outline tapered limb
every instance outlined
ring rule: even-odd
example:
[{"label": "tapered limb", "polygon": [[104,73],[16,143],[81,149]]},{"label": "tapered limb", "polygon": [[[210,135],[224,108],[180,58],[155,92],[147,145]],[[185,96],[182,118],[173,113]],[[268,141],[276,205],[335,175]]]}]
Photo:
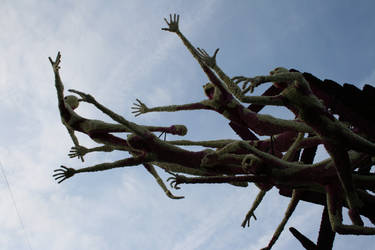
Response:
[{"label": "tapered limb", "polygon": [[293,191],[292,197],[291,199],[288,206],[284,216],[281,222],[278,226],[273,235],[268,245],[265,249],[271,249],[272,247],[276,242],[282,232],[283,231],[286,224],[294,211],[298,204],[299,200],[300,191],[294,190]]},{"label": "tapered limb", "polygon": [[302,245],[306,250],[318,250],[316,244],[309,239],[304,235],[298,231],[298,230],[293,227],[290,227],[289,229],[292,234]]},{"label": "tapered limb", "polygon": [[327,206],[324,206],[320,227],[317,243],[317,248],[320,249],[332,249],[336,233],[332,231],[331,225],[330,224]]}]

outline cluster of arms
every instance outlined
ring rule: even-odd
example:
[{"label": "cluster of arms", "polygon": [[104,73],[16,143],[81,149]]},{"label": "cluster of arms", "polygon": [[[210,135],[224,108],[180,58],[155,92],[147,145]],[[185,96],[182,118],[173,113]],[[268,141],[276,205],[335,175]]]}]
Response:
[{"label": "cluster of arms", "polygon": [[[78,169],[63,166],[55,170],[54,178],[60,183],[78,173],[100,171],[116,168],[143,165],[170,198],[179,199],[184,197],[172,195],[156,171],[155,166],[167,171],[172,177],[168,179],[172,188],[179,189],[179,184],[198,183],[225,183],[245,187],[252,182],[259,188],[259,192],[241,226],[248,226],[255,210],[265,195],[272,187],[276,187],[281,195],[291,198],[283,219],[265,249],[271,249],[300,200],[324,206],[318,240],[316,244],[291,226],[290,231],[306,249],[326,249],[331,248],[336,234],[375,235],[375,228],[364,225],[361,215],[366,217],[375,225],[375,198],[370,192],[375,192],[375,176],[371,171],[375,154],[375,138],[370,123],[361,117],[349,116],[345,119],[337,119],[345,116],[345,107],[335,100],[316,83],[316,78],[309,74],[278,67],[265,76],[229,78],[216,63],[217,49],[212,57],[203,49],[195,48],[179,30],[179,16],[175,14],[166,20],[167,27],[162,29],[176,34],[200,65],[210,82],[203,86],[207,99],[196,103],[149,108],[138,99],[132,108],[135,116],[151,112],[173,112],[183,110],[211,110],[219,113],[229,120],[229,124],[241,139],[237,140],[192,141],[186,140],[165,141],[152,132],[158,132],[183,136],[188,132],[184,125],[174,125],[167,127],[143,126],[130,121],[99,103],[93,96],[76,90],[68,90],[80,97],[63,95],[64,88],[59,73],[61,56],[59,52],[55,60],[49,58],[54,72],[59,106],[62,122],[66,126],[75,146],[71,150],[69,156],[82,159],[87,153],[97,151],[109,152],[115,150],[127,151],[131,156],[111,163],[105,163]],[[79,101],[89,103],[113,119],[114,123],[108,123],[98,120],[87,119],[78,115],[74,110],[78,107]],[[295,120],[287,120],[257,113],[266,105],[273,106],[284,106],[295,114]],[[80,145],[74,133],[76,131],[84,133],[102,146],[89,149]],[[323,145],[331,158],[313,163],[318,145]],[[260,96],[246,95],[260,85],[269,82],[274,83]],[[342,211],[345,206],[352,224],[343,224]],[[190,151],[180,146],[201,146],[206,149],[199,151]],[[129,132],[126,140],[112,134]],[[269,139],[259,139],[258,136],[269,136]],[[238,86],[242,82],[242,89]]]}]

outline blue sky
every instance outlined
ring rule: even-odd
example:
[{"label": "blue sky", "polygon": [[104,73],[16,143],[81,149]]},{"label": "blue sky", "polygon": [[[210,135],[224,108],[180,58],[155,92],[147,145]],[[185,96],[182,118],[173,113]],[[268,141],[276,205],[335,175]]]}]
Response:
[{"label": "blue sky", "polygon": [[[58,186],[50,175],[61,164],[77,168],[128,157],[122,153],[96,153],[86,156],[85,164],[66,156],[72,144],[59,116],[51,66],[47,58],[56,56],[57,50],[62,52],[61,75],[66,89],[73,88],[93,94],[99,101],[125,117],[140,124],[157,125],[185,124],[189,130],[186,138],[193,140],[227,138],[237,138],[223,118],[212,112],[202,111],[156,114],[147,114],[134,119],[130,108],[135,99],[139,98],[149,106],[190,103],[205,99],[201,86],[208,80],[175,34],[160,31],[165,25],[163,19],[171,13],[181,14],[180,29],[194,45],[205,49],[210,53],[220,47],[216,62],[229,76],[246,75],[250,76],[266,74],[278,65],[312,73],[322,79],[332,79],[342,84],[348,82],[359,86],[375,83],[375,4],[372,0],[346,1],[266,1],[117,1],[13,1],[3,0],[0,9],[0,111],[2,126],[0,133],[0,157],[26,230],[22,230],[4,179],[0,177],[0,249],[29,249],[25,240],[26,234],[33,249],[237,249],[258,249],[265,246],[282,217],[289,201],[271,190],[256,212],[258,220],[252,222],[250,228],[243,229],[240,225],[258,190],[255,186],[243,189],[227,185],[186,185],[173,193],[186,196],[184,200],[169,200],[142,166],[75,176]],[[301,203],[287,226],[293,226],[316,240],[322,207]],[[371,249],[374,241],[372,236],[337,236],[333,249]],[[299,244],[286,229],[273,249],[301,249]],[[111,121],[88,104],[83,104],[77,111],[81,116]],[[90,147],[95,145],[84,135],[79,135],[80,144]],[[277,117],[289,117],[285,111],[266,109]],[[163,178],[168,177],[159,171]]]}]

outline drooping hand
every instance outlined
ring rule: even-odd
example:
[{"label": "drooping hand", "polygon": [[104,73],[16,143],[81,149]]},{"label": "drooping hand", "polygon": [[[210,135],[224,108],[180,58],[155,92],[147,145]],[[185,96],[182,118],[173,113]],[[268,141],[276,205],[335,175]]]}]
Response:
[{"label": "drooping hand", "polygon": [[59,184],[65,180],[73,176],[76,172],[76,170],[72,168],[68,168],[64,166],[61,165],[59,169],[56,169],[54,170],[55,174],[53,176],[56,181],[58,181]]},{"label": "drooping hand", "polygon": [[83,159],[83,157],[87,152],[88,154],[88,149],[85,147],[81,146],[77,145],[79,146],[73,146],[69,152],[68,156],[71,158],[77,157],[81,159]]},{"label": "drooping hand", "polygon": [[135,110],[133,111],[132,112],[135,116],[136,117],[142,114],[149,112],[149,108],[142,102],[138,99],[135,100],[139,103],[133,103],[134,106],[131,107],[131,109]]},{"label": "drooping hand", "polygon": [[162,28],[162,30],[163,30],[171,32],[178,32],[179,30],[179,15],[174,14],[172,19],[172,14],[170,14],[170,19],[168,23],[168,21],[165,17],[164,19],[168,26],[168,28]]},{"label": "drooping hand", "polygon": [[95,103],[96,101],[94,97],[89,94],[86,94],[82,92],[72,89],[69,89],[68,91],[79,95],[82,98],[78,101],[83,101],[89,103]]},{"label": "drooping hand", "polygon": [[61,59],[61,54],[59,51],[54,62],[51,58],[52,57],[48,57],[49,60],[52,66],[55,73],[57,73],[60,68],[59,63],[60,65]]},{"label": "drooping hand", "polygon": [[216,56],[219,50],[219,48],[216,49],[213,56],[211,58],[209,55],[204,49],[197,48],[198,51],[197,52],[198,56],[203,63],[209,67],[212,68],[215,66],[216,66]]},{"label": "drooping hand", "polygon": [[[257,76],[253,78],[251,78],[240,76],[236,76],[238,77],[233,77],[232,80],[235,84],[239,84],[239,83],[243,82],[243,86],[242,87],[243,91],[242,93],[244,94],[250,91],[250,93],[253,93],[254,89],[262,83],[264,82],[264,77],[262,76]],[[250,83],[250,86],[247,85]]]}]

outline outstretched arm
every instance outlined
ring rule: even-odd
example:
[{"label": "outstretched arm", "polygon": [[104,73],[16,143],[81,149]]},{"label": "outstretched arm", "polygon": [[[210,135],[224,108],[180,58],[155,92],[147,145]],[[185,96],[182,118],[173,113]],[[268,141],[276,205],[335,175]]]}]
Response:
[{"label": "outstretched arm", "polygon": [[89,149],[85,147],[79,145],[77,146],[72,147],[68,155],[71,159],[72,158],[76,157],[81,158],[88,153],[93,152],[110,152],[116,149],[112,146],[106,145]]},{"label": "outstretched arm", "polygon": [[208,109],[212,110],[214,109],[210,106],[208,104],[209,101],[205,100],[200,102],[193,103],[181,105],[173,105],[156,107],[152,108],[148,108],[145,104],[138,99],[135,99],[138,101],[135,103],[132,104],[134,105],[130,108],[134,110],[132,112],[135,116],[135,117],[139,116],[139,115],[151,112],[172,112],[184,110],[193,110]]},{"label": "outstretched arm", "polygon": [[115,121],[123,125],[136,134],[141,137],[149,137],[147,136],[155,137],[151,132],[144,127],[137,124],[129,121],[127,120],[123,117],[117,114],[104,106],[96,101],[94,97],[90,95],[76,90],[70,89],[70,92],[78,94],[82,99],[82,101],[87,102],[92,104],[97,108],[110,117]]},{"label": "outstretched arm", "polygon": [[89,167],[78,169],[70,168],[64,167],[66,166],[61,166],[61,168],[54,170],[55,174],[53,176],[58,183],[60,183],[78,173],[102,171],[111,169],[115,168],[124,167],[135,166],[143,163],[148,162],[153,160],[152,156],[147,156],[144,155],[140,156],[127,158],[113,162],[109,163],[105,163],[99,164]]},{"label": "outstretched arm", "polygon": [[[251,77],[247,77],[239,76],[232,78],[233,79],[235,84],[239,84],[241,82],[245,83],[244,84],[244,91],[241,92],[244,94],[248,92],[252,93],[254,89],[264,83],[272,82],[275,83],[285,83],[289,84],[295,82],[297,83],[299,88],[305,88],[310,89],[309,85],[303,77],[302,73],[296,72],[289,72],[287,69],[280,67],[270,72],[271,75]],[[248,83],[250,83],[250,87],[246,87]]]}]

